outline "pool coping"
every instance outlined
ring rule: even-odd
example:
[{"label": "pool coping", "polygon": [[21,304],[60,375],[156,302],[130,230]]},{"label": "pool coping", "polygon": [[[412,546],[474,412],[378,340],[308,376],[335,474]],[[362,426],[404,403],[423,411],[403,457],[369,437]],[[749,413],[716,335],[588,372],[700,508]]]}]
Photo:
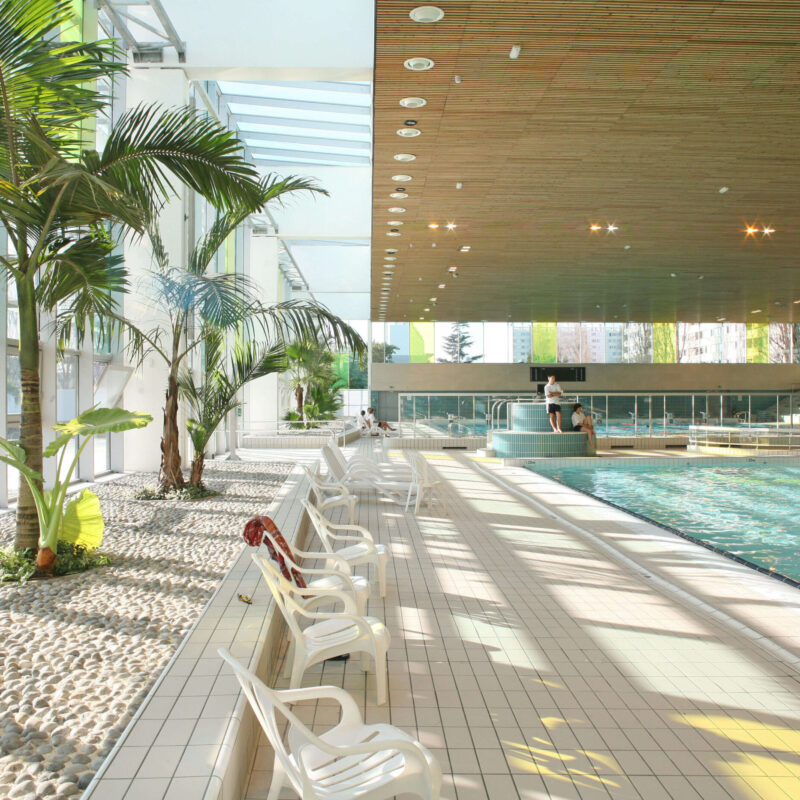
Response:
[{"label": "pool coping", "polygon": [[[768,569],[666,524],[612,502],[583,489],[575,487],[548,474],[544,471],[530,470],[559,485],[573,490],[615,509],[694,543],[767,576],[800,589],[800,580],[796,580],[777,571]],[[692,465],[709,466],[731,465],[731,458],[701,458],[687,459]],[[761,463],[757,458],[762,458],[767,462],[773,461],[777,458],[784,458],[800,465],[800,457],[794,456],[746,457],[747,462]],[[653,460],[648,459],[648,466],[680,463],[676,461]],[[563,463],[569,461],[582,461],[581,468],[587,467],[586,459],[570,459],[565,458],[557,460]],[[624,466],[624,462],[610,460],[602,465]],[[591,462],[596,466],[598,461]],[[741,463],[741,458],[735,460]]]}]

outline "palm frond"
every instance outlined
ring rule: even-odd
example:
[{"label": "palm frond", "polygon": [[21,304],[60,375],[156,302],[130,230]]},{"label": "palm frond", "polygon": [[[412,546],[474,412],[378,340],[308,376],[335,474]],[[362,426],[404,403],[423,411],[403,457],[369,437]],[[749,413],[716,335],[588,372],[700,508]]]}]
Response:
[{"label": "palm frond", "polygon": [[157,105],[141,105],[127,113],[114,125],[99,160],[98,172],[145,205],[153,198],[163,198],[175,193],[173,181],[175,177],[206,198],[217,207],[233,207],[238,204],[258,203],[259,191],[258,177],[254,168],[243,159],[241,142],[232,132],[213,119],[188,108],[165,109]]}]

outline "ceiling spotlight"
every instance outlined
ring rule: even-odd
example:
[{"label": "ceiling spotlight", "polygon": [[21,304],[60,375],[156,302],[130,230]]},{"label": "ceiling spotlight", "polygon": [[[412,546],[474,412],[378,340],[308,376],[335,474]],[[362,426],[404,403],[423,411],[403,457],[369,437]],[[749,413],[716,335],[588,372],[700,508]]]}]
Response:
[{"label": "ceiling spotlight", "polygon": [[420,320],[424,320],[424,316],[420,316],[419,319]]},{"label": "ceiling spotlight", "polygon": [[459,253],[460,252],[469,252],[471,248],[471,246],[467,245],[463,245],[458,248]]},{"label": "ceiling spotlight", "polygon": [[452,266],[448,268],[448,271],[451,273],[456,273],[458,268],[456,266]]},{"label": "ceiling spotlight", "polygon": [[764,227],[762,231],[764,235],[768,236],[775,232],[776,231],[772,228],[768,226]]},{"label": "ceiling spotlight", "polygon": [[453,230],[457,228],[457,225],[454,223],[447,223],[445,226],[447,229],[452,231]]},{"label": "ceiling spotlight", "polygon": [[400,100],[399,103],[402,106],[406,108],[419,108],[424,106],[428,103],[424,98],[418,97],[407,97]]},{"label": "ceiling spotlight", "polygon": [[397,135],[407,138],[412,138],[421,135],[421,131],[419,129],[411,128],[403,128],[396,131]]},{"label": "ceiling spotlight", "polygon": [[434,222],[430,223],[429,223],[427,227],[431,229],[437,229],[439,228],[439,224]]},{"label": "ceiling spotlight", "polygon": [[406,209],[403,207],[391,207],[387,210],[391,213],[405,213]]},{"label": "ceiling spotlight", "polygon": [[420,23],[434,23],[440,21],[445,15],[443,10],[434,6],[421,6],[413,9],[409,14],[410,18],[414,21]]},{"label": "ceiling spotlight", "polygon": [[462,79],[461,75],[455,75],[454,78],[454,82],[457,84],[461,84],[462,80]]},{"label": "ceiling spotlight", "polygon": [[398,257],[394,256],[384,256],[384,260],[387,261],[396,261]]},{"label": "ceiling spotlight", "polygon": [[403,122],[407,126],[412,127],[417,125],[417,120],[415,119],[408,119]]},{"label": "ceiling spotlight", "polygon": [[397,237],[401,235],[399,231],[394,230],[387,232],[387,236],[393,237]]},{"label": "ceiling spotlight", "polygon": [[619,228],[613,223],[609,223],[606,228],[607,232],[612,233],[616,232]]},{"label": "ceiling spotlight", "polygon": [[745,232],[747,236],[756,236],[754,235],[758,233],[758,228],[750,225],[746,225]]},{"label": "ceiling spotlight", "polygon": [[436,302],[438,298],[436,297],[431,297],[430,300],[430,302]]},{"label": "ceiling spotlight", "polygon": [[436,243],[431,243],[431,247],[434,248],[437,246]]},{"label": "ceiling spotlight", "polygon": [[626,250],[630,250],[631,248],[631,246],[629,245],[625,245],[623,249]]},{"label": "ceiling spotlight", "polygon": [[398,249],[394,248],[389,248],[385,249],[385,252],[389,254],[396,254],[398,251]]},{"label": "ceiling spotlight", "polygon": [[456,182],[455,187],[458,190],[462,189],[463,183],[461,182]]},{"label": "ceiling spotlight", "polygon": [[670,277],[673,278],[677,277],[676,273],[672,272],[671,274],[670,272]]},{"label": "ceiling spotlight", "polygon": [[698,275],[697,278],[698,280],[702,280],[704,279],[704,275]]},{"label": "ceiling spotlight", "polygon": [[404,224],[403,221],[398,220],[394,220],[392,221],[387,221],[386,225],[387,224],[393,226],[401,226]]},{"label": "ceiling spotlight", "polygon": [[793,301],[793,304],[800,304],[800,299]]},{"label": "ceiling spotlight", "polygon": [[[446,285],[445,283],[440,283],[437,288],[442,289],[443,289],[447,286]],[[800,302],[800,301],[796,301],[799,302]]]},{"label": "ceiling spotlight", "polygon": [[751,311],[752,314],[762,313],[762,309],[756,309]]},{"label": "ceiling spotlight", "polygon": [[509,58],[513,60],[518,58],[521,52],[521,45],[517,45],[512,46],[509,54]]},{"label": "ceiling spotlight", "polygon": [[409,70],[414,71],[424,71],[429,70],[434,67],[435,63],[433,60],[426,57],[413,57],[404,61],[404,67]]},{"label": "ceiling spotlight", "polygon": [[426,307],[423,309],[425,312],[429,312],[431,310],[430,307]]},{"label": "ceiling spotlight", "polygon": [[[398,175],[392,176],[392,181],[399,182],[404,182],[413,180],[412,176],[408,175],[400,174],[402,175]],[[405,191],[405,189],[399,189],[399,191]]]},{"label": "ceiling spotlight", "polygon": [[396,192],[389,194],[390,198],[397,199],[407,199],[407,195],[402,192]]},{"label": "ceiling spotlight", "polygon": [[591,224],[590,226],[590,230],[594,232],[598,231],[602,229],[602,226],[598,224]]},{"label": "ceiling spotlight", "polygon": [[716,322],[722,322],[726,321],[726,319],[725,317],[724,317],[717,318]]},{"label": "ceiling spotlight", "polygon": [[723,194],[729,191],[729,187],[725,186],[723,186],[719,189],[719,193],[722,194]]},{"label": "ceiling spotlight", "polygon": [[393,156],[394,160],[402,162],[410,162],[416,160],[416,155],[408,153],[398,153]]}]

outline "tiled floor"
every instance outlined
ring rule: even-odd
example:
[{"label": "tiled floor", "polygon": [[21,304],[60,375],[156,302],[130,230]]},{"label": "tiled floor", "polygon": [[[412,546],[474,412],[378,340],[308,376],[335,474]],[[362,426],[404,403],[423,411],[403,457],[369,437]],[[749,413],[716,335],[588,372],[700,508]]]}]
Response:
[{"label": "tiled floor", "polygon": [[[800,657],[800,592],[522,470],[459,454],[428,454],[432,468],[446,483],[451,517],[410,516],[391,503],[363,497],[359,520],[393,551],[387,599],[371,599],[370,613],[384,618],[391,632],[389,705],[379,708],[374,705],[374,679],[365,679],[356,661],[325,664],[306,673],[304,684],[329,683],[346,686],[365,708],[367,721],[389,721],[416,735],[439,759],[446,776],[443,797],[460,800],[639,798],[687,800],[774,798],[797,800],[800,793],[800,685],[795,665]],[[247,799],[266,798],[272,755],[263,741],[256,758]],[[337,721],[334,707],[310,704],[298,713],[320,731]]]}]

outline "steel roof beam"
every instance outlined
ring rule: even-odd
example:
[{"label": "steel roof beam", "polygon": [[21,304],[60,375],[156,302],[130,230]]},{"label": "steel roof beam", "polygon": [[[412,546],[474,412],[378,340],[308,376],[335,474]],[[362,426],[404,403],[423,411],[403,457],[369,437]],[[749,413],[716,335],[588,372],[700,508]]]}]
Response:
[{"label": "steel roof beam", "polygon": [[[321,147],[347,148],[348,149],[369,150],[371,146],[369,142],[312,137],[265,133],[261,132],[246,131],[240,129],[240,134],[242,138],[249,139],[255,139],[280,143],[317,145]],[[235,114],[232,119],[237,120]]]},{"label": "steel roof beam", "polygon": [[252,147],[248,149],[256,158],[263,156],[308,159],[324,164],[325,162],[334,161],[357,165],[370,165],[370,158],[365,156],[343,155],[305,151],[301,150],[285,150],[270,148]]},{"label": "steel roof beam", "polygon": [[348,123],[313,121],[279,117],[263,116],[252,114],[235,114],[235,119],[240,123],[261,124],[279,127],[294,127],[312,130],[322,130],[369,134],[370,126]]},{"label": "steel roof beam", "polygon": [[222,98],[227,104],[252,105],[293,110],[300,110],[351,115],[370,116],[370,107],[363,106],[295,100],[256,96],[223,93]]}]

